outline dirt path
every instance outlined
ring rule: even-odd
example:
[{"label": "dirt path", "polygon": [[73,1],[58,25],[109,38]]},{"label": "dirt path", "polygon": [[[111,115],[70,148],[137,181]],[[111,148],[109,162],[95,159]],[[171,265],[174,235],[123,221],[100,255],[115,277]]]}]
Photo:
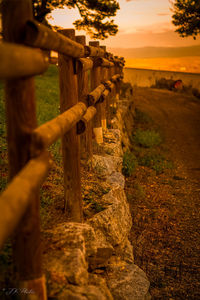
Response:
[{"label": "dirt path", "polygon": [[[137,108],[149,114],[164,134],[165,140],[165,146],[168,150],[169,157],[175,163],[175,168],[169,172],[156,176],[154,172],[144,168],[138,170],[133,178],[128,179],[126,187],[130,202],[134,223],[131,238],[135,249],[135,253],[136,264],[140,265],[147,273],[151,282],[151,293],[154,299],[200,299],[200,288],[198,275],[200,274],[199,256],[200,244],[199,232],[200,232],[199,222],[200,194],[200,101],[196,101],[188,96],[182,94],[166,91],[143,88],[137,88],[135,95],[135,102]],[[141,184],[145,191],[145,197],[129,196],[134,192],[133,183]]]},{"label": "dirt path", "polygon": [[149,114],[161,128],[164,132],[166,142],[173,157],[180,163],[187,174],[193,178],[200,181],[200,100],[192,101],[190,96],[185,96],[182,94],[166,91],[150,89],[137,89],[136,96],[136,106]]}]

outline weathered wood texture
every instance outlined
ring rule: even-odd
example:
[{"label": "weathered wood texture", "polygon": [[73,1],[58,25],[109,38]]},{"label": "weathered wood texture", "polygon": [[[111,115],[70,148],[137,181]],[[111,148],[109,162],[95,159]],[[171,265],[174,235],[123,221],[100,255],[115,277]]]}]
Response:
[{"label": "weathered wood texture", "polygon": [[103,57],[104,55],[104,50],[100,48],[98,44],[100,42],[91,42],[90,41],[89,46],[86,46],[87,56],[94,57]]},{"label": "weathered wood texture", "polygon": [[[101,99],[103,103],[101,104],[102,108],[102,126],[103,130],[106,130],[107,128],[106,111],[106,96],[105,98],[101,96]],[[107,80],[108,76],[108,71],[107,67],[102,67],[101,70],[102,68],[101,75],[101,81],[104,82]]]},{"label": "weathered wood texture", "polygon": [[94,106],[90,106],[87,110],[83,117],[81,119],[78,123],[79,133],[80,134],[84,133],[88,126],[88,122],[89,124],[90,122],[93,118],[97,111],[95,107]]},{"label": "weathered wood texture", "polygon": [[[30,147],[32,130],[37,127],[36,118],[34,83],[34,79],[32,77],[23,79],[7,81],[5,90],[6,94],[6,109],[7,125],[8,147],[9,169],[9,176],[10,180],[20,171],[31,158]],[[15,276],[16,280],[23,281],[34,279],[41,278],[42,272],[40,231],[39,200],[39,185],[32,195],[25,213],[15,233],[13,245],[13,249],[14,263],[16,272]],[[28,0],[21,1],[15,0],[4,0],[2,3],[2,20],[4,41],[9,42],[20,43],[20,38],[25,24],[27,20],[32,19],[32,2]],[[35,299],[46,299],[46,292],[39,282],[35,289]],[[43,298],[39,296],[41,289],[43,290]]]},{"label": "weathered wood texture", "polygon": [[[94,118],[93,125],[93,130],[96,142],[99,144],[103,143],[103,136],[101,120],[102,118],[101,108],[101,104],[97,102],[96,106],[97,112]],[[101,68],[99,67],[93,67],[93,68],[91,71],[91,85],[92,91],[96,89],[100,84],[101,80]],[[99,42],[95,41],[92,41],[88,43],[91,47],[95,47],[101,49],[104,53],[104,50],[99,47]],[[105,90],[105,88],[102,84],[102,88],[104,88]],[[102,91],[103,93],[103,90]]]},{"label": "weathered wood texture", "polygon": [[[21,171],[14,178],[8,186],[6,190],[1,194],[0,199],[0,211],[3,212],[0,216],[0,249],[8,237],[12,234],[19,223],[27,208],[30,203],[30,201],[34,200],[33,197],[38,188],[44,180],[50,167],[51,163],[51,159],[48,153],[46,152],[34,159],[31,159]],[[28,230],[28,228],[23,228],[26,229]],[[29,258],[32,259],[32,257]]]},{"label": "weathered wood texture", "polygon": [[100,97],[104,91],[105,90],[105,86],[102,84],[101,84],[97,86],[92,92],[88,94],[87,98],[89,105],[94,105],[100,98]]},{"label": "weathered wood texture", "polygon": [[44,54],[41,50],[37,49],[33,49],[28,47],[22,46],[15,44],[8,43],[2,42],[4,43],[0,43],[0,79],[10,79],[36,75],[40,74],[46,71],[48,67],[48,60],[49,62],[48,56]]},{"label": "weathered wood texture", "polygon": [[[79,59],[79,64],[77,69],[78,81],[78,91],[79,99],[87,99],[87,95],[89,90],[89,77],[88,70],[91,70],[93,67],[93,60],[89,58],[83,58]],[[77,125],[77,131],[80,135],[81,133],[80,140],[80,151],[81,159],[87,159],[91,157],[92,155],[92,122],[88,122],[86,125],[84,122],[80,121]],[[86,44],[86,37],[84,36],[76,36],[76,41],[83,45],[84,47]]]},{"label": "weathered wood texture", "polygon": [[94,66],[97,67],[99,66],[104,67],[113,67],[114,65],[114,63],[104,58],[100,57],[99,57],[95,59],[94,60]]},{"label": "weathered wood texture", "polygon": [[[82,222],[82,205],[81,192],[80,169],[80,138],[77,134],[75,126],[70,131],[65,134],[62,139],[62,150],[64,169],[64,186],[65,192],[64,199],[64,206],[65,210],[69,217],[71,221]],[[67,57],[63,55],[59,55],[58,58],[59,69],[60,91],[60,107],[61,113],[65,112],[68,109],[77,104],[78,100],[78,89],[77,76],[74,72],[74,62],[71,57]],[[72,39],[75,39],[75,30],[64,30],[63,33]]]},{"label": "weathered wood texture", "polygon": [[81,45],[68,37],[64,33],[64,29],[62,32],[63,34],[53,31],[49,28],[35,21],[28,21],[26,25],[25,32],[23,40],[24,43],[31,46],[36,47],[43,49],[52,50],[59,52],[59,53],[73,57],[84,57],[85,55],[85,50],[84,46]]},{"label": "weathered wood texture", "polygon": [[80,102],[75,105],[54,119],[48,122],[47,122],[34,130],[32,134],[32,152],[37,155],[46,148],[48,147],[61,137],[76,125],[76,124],[82,117],[86,111],[88,107],[82,102]]}]

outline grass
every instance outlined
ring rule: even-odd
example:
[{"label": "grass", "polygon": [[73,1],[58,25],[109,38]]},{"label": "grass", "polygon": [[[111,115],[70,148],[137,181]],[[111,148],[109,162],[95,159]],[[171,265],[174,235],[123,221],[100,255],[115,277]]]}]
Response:
[{"label": "grass", "polygon": [[147,148],[151,148],[155,146],[158,146],[162,141],[161,137],[159,133],[153,130],[145,130],[137,129],[135,133],[133,138],[135,143],[140,146],[143,147]]},{"label": "grass", "polygon": [[123,162],[122,173],[126,176],[131,176],[133,173],[138,164],[137,159],[134,153],[127,151],[124,154],[123,158]]},{"label": "grass", "polygon": [[[56,117],[59,113],[59,93],[58,70],[55,65],[50,65],[49,69],[43,75],[35,76],[36,96],[36,100],[37,114],[38,126]],[[2,191],[7,187],[8,169],[7,151],[6,132],[5,107],[4,87],[3,82],[0,82],[0,168],[1,172],[0,181],[0,190]],[[49,208],[54,200],[49,193],[43,190],[41,194],[41,204],[40,208],[41,214],[41,220],[47,221],[49,217]],[[0,266],[2,270],[2,274],[6,271],[11,262],[11,247],[10,243],[6,243],[1,253]],[[50,151],[51,151],[57,163],[61,160],[60,149],[60,141],[59,141],[50,147]],[[0,280],[4,280],[1,277],[0,275]]]},{"label": "grass", "polygon": [[146,113],[136,108],[135,110],[135,114],[134,119],[136,123],[141,125],[146,126],[144,125],[150,126],[153,122],[152,118]]},{"label": "grass", "polygon": [[54,65],[50,65],[50,66],[47,71],[47,72],[42,75],[37,76],[35,81],[36,85],[36,89],[37,109],[37,113],[38,125],[40,125],[52,119],[58,115],[59,113],[59,83],[58,70],[56,66]]},{"label": "grass", "polygon": [[[55,65],[50,65],[47,71],[43,74],[35,77],[36,95],[36,100],[37,114],[38,126],[56,117],[59,113],[59,93],[58,70]],[[4,93],[4,89],[3,82],[0,82],[0,165],[1,173],[0,186],[0,190],[4,190],[6,186],[7,182],[7,152],[6,131],[5,108]],[[61,161],[60,148],[60,141],[58,141],[50,147],[50,151],[51,151],[55,159],[55,161],[59,162]]]},{"label": "grass", "polygon": [[123,167],[122,171],[125,176],[131,176],[134,172],[137,165],[142,166],[148,167],[154,170],[157,174],[161,174],[167,169],[173,168],[172,162],[166,159],[162,147],[163,140],[159,131],[159,129],[155,129],[155,125],[153,121],[148,114],[136,108],[134,120],[135,122],[135,129],[132,135],[131,141],[132,145],[132,152],[125,152],[123,159]]},{"label": "grass", "polygon": [[150,167],[152,169],[156,171],[156,174],[160,174],[164,172],[165,169],[171,169],[173,166],[172,162],[166,160],[164,156],[158,153],[155,153],[152,151],[149,153],[144,154],[144,156],[140,157],[138,160],[139,165],[144,166]]},{"label": "grass", "polygon": [[[36,77],[36,88],[37,110],[37,115],[38,125],[40,125],[56,117],[59,113],[59,83],[58,70],[57,66],[53,65],[50,65],[50,66],[45,74]],[[55,159],[58,163],[61,161],[60,148],[60,140],[57,141],[57,142],[50,147],[50,151],[51,151]]]}]

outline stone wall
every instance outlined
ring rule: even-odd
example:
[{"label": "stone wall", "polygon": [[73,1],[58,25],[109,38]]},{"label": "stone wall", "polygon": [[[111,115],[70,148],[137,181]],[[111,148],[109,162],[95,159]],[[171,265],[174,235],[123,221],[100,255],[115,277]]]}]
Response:
[{"label": "stone wall", "polygon": [[45,256],[45,264],[49,299],[68,300],[99,300],[143,300],[151,298],[148,292],[149,288],[149,282],[144,272],[134,264],[133,249],[128,238],[132,225],[132,220],[128,204],[124,190],[125,179],[121,172],[123,152],[129,147],[129,140],[127,130],[131,130],[131,126],[134,109],[133,104],[128,101],[119,101],[116,114],[112,121],[112,129],[109,129],[104,132],[104,143],[102,147],[101,155],[94,155],[91,162],[89,163],[95,176],[97,176],[109,184],[110,190],[100,200],[100,205],[106,208],[93,216],[85,223],[62,223],[52,230],[45,231],[45,237],[48,239],[51,246]]}]

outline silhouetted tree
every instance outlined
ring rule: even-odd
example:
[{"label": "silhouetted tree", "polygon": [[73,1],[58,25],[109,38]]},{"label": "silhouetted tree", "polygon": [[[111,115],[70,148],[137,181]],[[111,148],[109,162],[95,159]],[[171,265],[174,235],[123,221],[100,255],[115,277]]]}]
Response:
[{"label": "silhouetted tree", "polygon": [[78,30],[83,29],[87,31],[93,39],[94,38],[104,39],[111,35],[115,35],[118,30],[118,26],[114,24],[114,21],[109,19],[116,15],[117,11],[119,8],[119,4],[117,0],[32,0],[33,4],[33,8],[35,19],[42,23],[45,19],[46,15],[56,8],[62,8],[66,7],[71,8],[78,8],[79,13],[81,18],[73,23]]},{"label": "silhouetted tree", "polygon": [[172,17],[172,21],[174,25],[178,27],[176,31],[177,32],[183,37],[191,36],[195,39],[198,34],[200,34],[200,0],[176,0],[173,4],[173,9],[174,13]]}]

